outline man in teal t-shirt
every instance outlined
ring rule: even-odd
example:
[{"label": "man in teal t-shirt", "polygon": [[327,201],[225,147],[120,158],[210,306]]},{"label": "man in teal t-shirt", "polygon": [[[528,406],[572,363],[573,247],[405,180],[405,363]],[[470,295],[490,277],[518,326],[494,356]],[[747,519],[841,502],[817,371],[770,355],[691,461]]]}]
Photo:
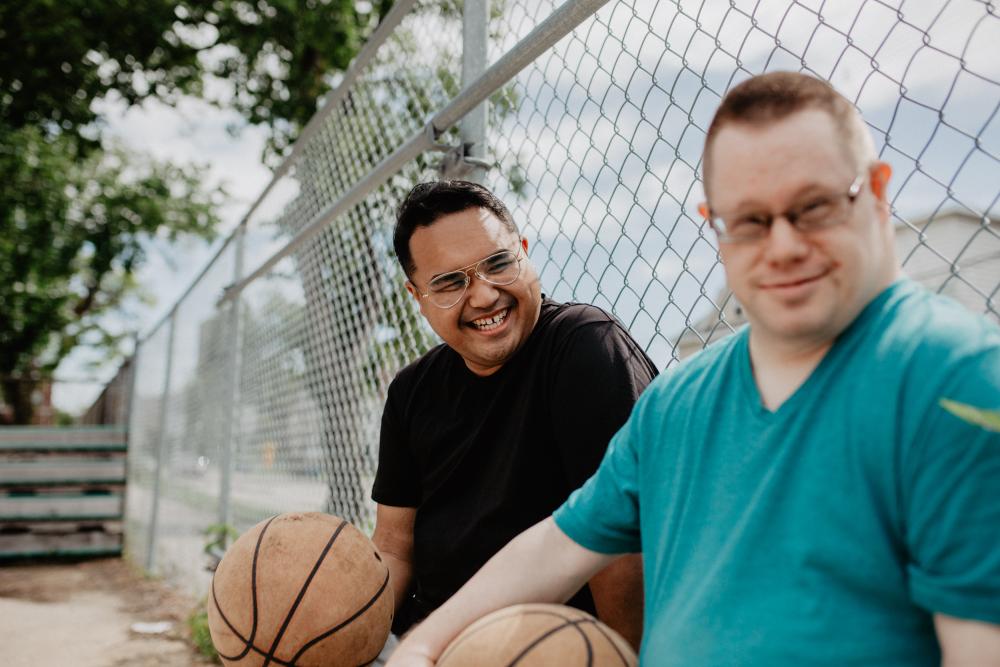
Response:
[{"label": "man in teal t-shirt", "polygon": [[617,553],[643,550],[645,579],[645,624],[640,660],[647,665],[1000,665],[1000,434],[964,421],[942,407],[943,398],[989,410],[1000,409],[1000,328],[901,277],[886,194],[891,168],[877,159],[870,136],[853,106],[822,81],[801,74],[773,73],[751,78],[728,92],[708,131],[704,160],[705,214],[717,236],[729,286],[746,311],[750,326],[661,376],[644,392],[626,425],[617,433],[597,473],[550,518],[517,537],[402,644],[389,665],[429,665],[469,621],[497,608],[525,601],[559,601]]},{"label": "man in teal t-shirt", "polygon": [[773,411],[765,407],[751,372],[751,337],[747,329],[715,345],[644,392],[628,423],[617,435],[599,473],[554,515],[558,527],[580,545],[601,553],[644,551],[646,623],[641,657],[650,665],[938,665],[941,659],[931,616],[934,612],[1000,622],[1000,456],[1000,436],[963,422],[939,407],[941,396],[972,403],[1000,396],[1000,332],[954,303],[933,296],[911,281],[900,280],[877,296],[842,334],[805,381]]}]

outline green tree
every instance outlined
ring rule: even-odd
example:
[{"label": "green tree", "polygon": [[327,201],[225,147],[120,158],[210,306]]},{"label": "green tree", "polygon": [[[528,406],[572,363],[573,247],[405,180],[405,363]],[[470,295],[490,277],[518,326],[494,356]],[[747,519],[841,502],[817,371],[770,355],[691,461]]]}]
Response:
[{"label": "green tree", "polygon": [[387,0],[359,4],[353,0],[103,0],[30,1],[0,4],[0,123],[16,128],[30,125],[83,134],[95,140],[92,124],[99,119],[92,102],[113,93],[131,105],[152,98],[171,103],[185,94],[205,94],[207,77],[216,77],[223,83],[210,99],[241,112],[250,123],[268,125],[272,130],[271,151],[284,150],[316,110],[318,102],[336,81],[335,74],[345,69],[372,28],[393,3]]},{"label": "green tree", "polygon": [[32,413],[31,395],[40,380],[51,376],[56,366],[77,344],[84,343],[114,349],[119,341],[101,325],[101,316],[118,307],[133,286],[133,274],[144,258],[144,240],[158,233],[175,236],[186,233],[208,236],[215,227],[218,192],[203,189],[201,171],[148,161],[140,161],[120,148],[88,151],[82,159],[77,140],[66,134],[48,138],[35,126],[0,134],[0,214],[0,383],[1,397],[12,409],[14,423],[29,423]]},{"label": "green tree", "polygon": [[0,399],[12,407],[15,422],[29,421],[32,410],[30,397],[38,380],[47,377],[72,348],[81,342],[114,350],[116,341],[101,325],[101,316],[116,308],[132,287],[134,272],[144,259],[143,239],[192,233],[208,238],[218,221],[219,191],[203,187],[204,171],[150,161],[106,142],[96,101],[118,99],[131,106],[152,98],[171,104],[187,94],[202,95],[213,89],[212,101],[239,110],[250,123],[266,124],[272,130],[265,156],[274,161],[287,149],[323,97],[392,0],[356,4],[353,0],[215,0],[209,1],[31,0],[0,5],[0,167],[5,177],[0,192]]}]

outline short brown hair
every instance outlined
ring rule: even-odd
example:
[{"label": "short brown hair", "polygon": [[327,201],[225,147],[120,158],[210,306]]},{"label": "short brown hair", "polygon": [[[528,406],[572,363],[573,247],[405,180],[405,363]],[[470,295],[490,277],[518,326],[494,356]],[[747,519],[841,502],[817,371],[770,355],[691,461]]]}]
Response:
[{"label": "short brown hair", "polygon": [[707,131],[703,160],[704,174],[707,178],[710,146],[721,128],[729,124],[763,125],[782,120],[797,112],[809,109],[825,111],[830,115],[843,138],[851,159],[858,161],[858,167],[874,158],[874,150],[870,135],[856,108],[827,82],[812,76],[796,72],[778,71],[752,77],[732,88],[723,99]]}]

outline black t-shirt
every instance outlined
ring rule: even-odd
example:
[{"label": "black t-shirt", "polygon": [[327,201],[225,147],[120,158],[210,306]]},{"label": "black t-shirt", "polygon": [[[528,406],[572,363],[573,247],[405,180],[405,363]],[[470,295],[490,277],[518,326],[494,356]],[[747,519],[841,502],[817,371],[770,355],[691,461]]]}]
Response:
[{"label": "black t-shirt", "polygon": [[[437,607],[458,590],[487,560],[516,535],[549,515],[597,469],[612,436],[626,420],[637,397],[656,374],[655,366],[617,321],[600,309],[586,304],[560,304],[545,298],[537,325],[520,351],[494,374],[482,378],[472,373],[454,350],[441,344],[401,371],[391,383],[382,419],[379,460],[372,496],[381,505],[418,508],[414,532],[413,582],[425,614]],[[570,603],[594,611],[588,590],[583,590]]]}]

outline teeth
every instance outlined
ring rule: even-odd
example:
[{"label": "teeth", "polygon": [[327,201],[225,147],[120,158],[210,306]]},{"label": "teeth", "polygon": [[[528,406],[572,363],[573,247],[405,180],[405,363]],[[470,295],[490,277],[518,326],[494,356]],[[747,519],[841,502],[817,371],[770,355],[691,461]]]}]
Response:
[{"label": "teeth", "polygon": [[484,318],[472,321],[473,326],[482,331],[486,331],[497,328],[505,319],[509,312],[509,308],[501,311],[492,317]]}]

